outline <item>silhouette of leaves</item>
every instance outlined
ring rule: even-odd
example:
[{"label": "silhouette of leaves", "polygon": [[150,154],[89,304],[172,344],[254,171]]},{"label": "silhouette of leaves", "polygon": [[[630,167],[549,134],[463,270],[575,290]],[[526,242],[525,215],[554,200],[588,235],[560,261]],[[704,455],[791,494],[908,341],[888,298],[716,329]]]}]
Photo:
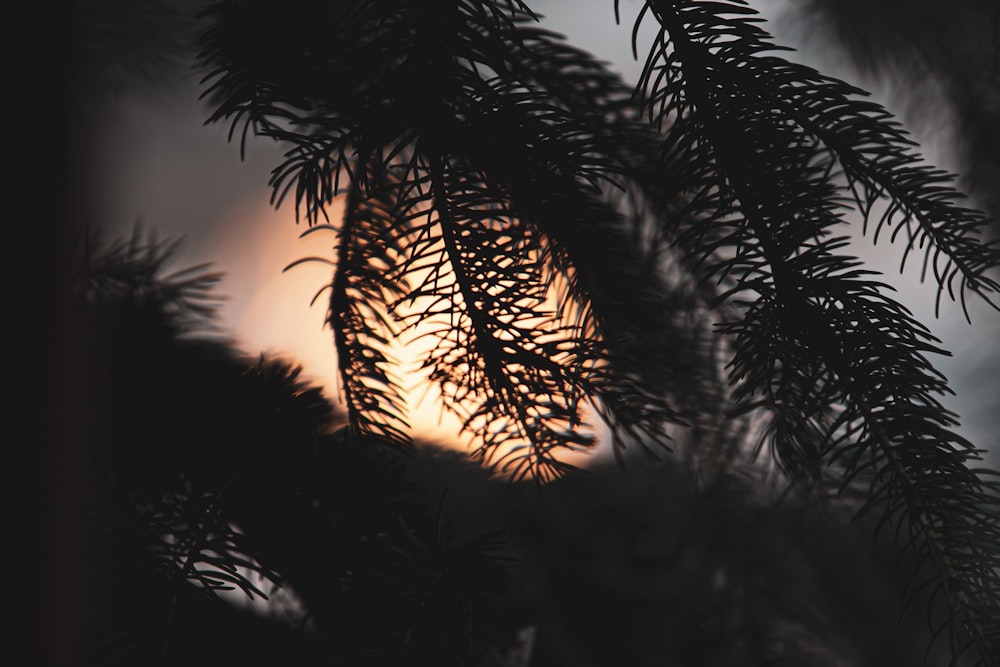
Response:
[{"label": "silhouette of leaves", "polygon": [[[298,214],[316,224],[334,197],[348,192],[330,309],[354,434],[376,433],[405,442],[405,403],[388,370],[387,344],[393,335],[428,335],[434,344],[422,367],[480,445],[475,455],[513,477],[549,481],[571,470],[562,455],[593,446],[581,412],[587,402],[612,429],[616,446],[665,447],[673,424],[728,414],[727,432],[744,433],[759,425],[759,441],[789,479],[823,486],[829,481],[846,497],[864,488],[862,511],[892,524],[920,573],[929,562],[951,607],[945,621],[958,656],[966,640],[985,664],[996,641],[998,514],[996,490],[987,475],[971,471],[981,452],[953,431],[958,419],[939,402],[949,387],[927,358],[943,352],[928,332],[885,293],[889,288],[844,251],[848,239],[836,231],[851,212],[902,245],[901,263],[916,252],[938,293],[965,304],[970,291],[997,307],[998,246],[981,240],[986,217],[961,205],[950,175],[922,163],[907,133],[882,107],[862,99],[862,90],[781,58],[753,9],[739,1],[648,0],[636,21],[654,20],[658,27],[634,98],[602,64],[540,28],[526,4],[485,0],[328,3],[300,0],[281,6],[261,0],[223,0],[209,8],[202,60],[211,122],[227,120],[244,144],[251,132],[288,145],[286,158],[270,175],[275,204],[291,198]],[[726,340],[708,345],[702,331],[714,318]],[[691,393],[686,396],[678,374],[698,368]],[[718,360],[728,364],[729,389],[718,385]],[[736,456],[733,450],[714,450],[706,459]],[[974,525],[982,541],[969,540]]]},{"label": "silhouette of leaves", "polygon": [[[637,118],[623,111],[628,89],[596,63],[544,31],[521,26],[533,18],[521,8],[469,2],[447,11],[421,3],[400,3],[387,17],[359,6],[338,16],[346,40],[363,40],[349,49],[346,42],[327,46],[327,76],[342,77],[349,94],[329,95],[271,68],[280,66],[244,53],[255,31],[273,31],[258,6],[221,2],[206,38],[206,59],[225,65],[210,72],[206,93],[217,107],[211,118],[252,125],[259,134],[291,143],[287,160],[271,175],[277,201],[294,192],[296,207],[314,222],[347,174],[360,200],[374,195],[385,175],[404,183],[394,206],[394,243],[406,227],[408,257],[399,262],[400,278],[435,267],[400,303],[429,298],[431,316],[450,321],[437,329],[436,354],[425,367],[469,430],[484,438],[480,455],[517,477],[536,474],[546,479],[567,471],[557,452],[588,448],[594,439],[582,431],[581,407],[592,401],[620,438],[632,433],[632,440],[664,441],[666,424],[678,419],[660,389],[666,374],[649,344],[646,363],[639,362],[635,344],[664,322],[665,300],[626,226],[598,190],[626,170],[627,159],[610,126],[642,136]],[[550,76],[563,63],[580,70],[600,103],[609,100],[622,109],[615,117],[594,100],[580,107],[581,91],[568,92],[573,80]],[[597,283],[629,280],[635,290],[611,295]],[[395,53],[407,53],[387,80],[383,63]],[[484,282],[495,279],[509,282],[503,294],[489,294]],[[311,38],[300,33],[291,48],[300,53]],[[516,455],[493,456],[517,439]],[[538,310],[552,297],[559,298],[551,315]],[[304,12],[336,11],[303,2]],[[345,274],[364,273],[363,267],[346,265]],[[225,18],[241,8],[238,22]],[[534,322],[521,318],[534,310]]]},{"label": "silhouette of leaves", "polygon": [[[646,7],[662,26],[641,78],[651,122],[667,127],[662,151],[680,178],[675,187],[689,190],[715,227],[728,230],[709,239],[709,251],[729,245],[731,252],[712,268],[736,278],[726,297],[747,299],[743,319],[724,323],[721,329],[737,338],[731,369],[737,401],[760,395],[771,414],[765,436],[785,470],[795,477],[819,477],[828,463],[840,462],[843,487],[859,476],[867,477],[868,499],[861,512],[880,511],[880,524],[892,523],[919,567],[930,560],[939,574],[933,585],[951,599],[952,644],[956,656],[973,647],[983,664],[990,660],[998,632],[990,620],[1000,586],[996,568],[1000,513],[994,482],[969,470],[982,452],[949,429],[959,422],[936,398],[948,392],[947,383],[924,356],[941,352],[934,339],[902,306],[881,294],[888,286],[868,278],[856,259],[839,253],[848,239],[831,235],[853,194],[854,205],[866,216],[880,197],[890,200],[874,231],[897,224],[893,237],[905,229],[904,263],[909,251],[922,247],[939,290],[964,302],[967,289],[992,299],[1000,286],[990,274],[1000,262],[996,248],[978,240],[986,219],[980,213],[956,207],[948,175],[920,164],[903,132],[878,105],[852,100],[856,89],[775,57],[754,11],[741,2],[647,2]],[[699,253],[703,237],[695,230],[685,236]],[[970,527],[977,526],[984,543],[968,541]],[[839,169],[846,178],[844,185],[833,179]],[[687,224],[705,226],[705,219],[695,218]]]},{"label": "silhouette of leaves", "polygon": [[[497,552],[503,543],[495,532],[456,534],[438,508],[429,507],[406,478],[406,459],[387,456],[390,450],[353,435],[316,388],[300,378],[300,369],[279,360],[249,360],[209,334],[210,326],[180,327],[210,294],[190,286],[206,287],[205,271],[164,272],[171,244],[131,242],[91,245],[82,250],[77,295],[81,305],[79,353],[94,355],[105,343],[115,347],[113,363],[99,371],[103,395],[99,445],[85,454],[101,462],[83,482],[82,511],[101,558],[92,574],[99,583],[93,606],[95,640],[86,664],[203,664],[235,657],[248,662],[289,656],[306,664],[471,664],[491,644],[507,583],[507,572]],[[259,618],[219,598],[227,590],[262,599],[278,590],[290,595],[301,606],[286,620]]]},{"label": "silhouette of leaves", "polygon": [[[357,434],[376,437],[386,442],[401,445],[409,444],[406,401],[398,380],[389,368],[396,363],[388,349],[398,329],[388,316],[393,302],[409,292],[405,275],[399,275],[394,268],[402,261],[403,252],[398,239],[406,233],[397,229],[399,216],[395,212],[394,189],[389,182],[363,199],[354,188],[347,200],[344,221],[337,232],[339,237],[335,273],[331,284],[327,320],[334,334],[334,342],[340,362],[343,395],[348,411],[348,423]],[[305,234],[324,228],[312,227]]]}]

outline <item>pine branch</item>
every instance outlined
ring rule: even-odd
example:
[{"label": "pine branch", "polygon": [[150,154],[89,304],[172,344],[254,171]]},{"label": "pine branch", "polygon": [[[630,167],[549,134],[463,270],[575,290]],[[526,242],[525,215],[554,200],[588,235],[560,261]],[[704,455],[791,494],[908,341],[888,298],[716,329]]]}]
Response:
[{"label": "pine branch", "polygon": [[[653,122],[670,125],[665,151],[669,158],[691,164],[686,182],[702,205],[716,210],[708,220],[729,230],[711,240],[710,251],[728,243],[736,252],[717,269],[737,274],[737,287],[729,294],[756,293],[743,320],[722,327],[738,339],[731,378],[743,384],[737,398],[762,391],[775,415],[770,434],[779,459],[793,475],[819,476],[822,464],[847,456],[843,485],[871,466],[874,476],[865,510],[881,507],[881,520],[910,526],[904,542],[916,556],[917,568],[931,562],[953,609],[949,621],[956,658],[958,632],[966,632],[983,665],[990,662],[997,636],[988,619],[998,591],[996,546],[1000,543],[1000,506],[989,485],[967,467],[980,453],[947,428],[957,421],[933,396],[947,392],[947,384],[922,355],[940,352],[902,306],[879,294],[884,285],[864,279],[855,259],[834,254],[847,240],[830,236],[830,227],[840,224],[844,200],[831,178],[835,157],[853,178],[866,178],[897,198],[882,221],[889,225],[897,209],[904,208],[903,222],[915,217],[923,232],[949,260],[937,276],[941,290],[959,273],[964,287],[990,292],[996,284],[981,273],[996,266],[992,250],[968,237],[983,220],[948,207],[941,220],[928,217],[938,206],[947,207],[936,171],[909,169],[910,158],[901,157],[896,131],[875,129],[884,118],[871,121],[825,87],[796,69],[756,55],[769,47],[750,10],[741,4],[649,2],[647,6],[663,28],[642,75]],[[785,109],[804,107],[803,98],[815,102],[810,124]],[[775,76],[783,85],[762,95],[760,86]],[[864,149],[850,153],[842,145],[854,141]],[[969,527],[976,525],[981,535],[970,540]]]},{"label": "pine branch", "polygon": [[[545,405],[547,392],[533,396],[542,403],[510,412],[522,434],[538,431],[532,411],[562,411],[571,429],[581,428],[577,417],[568,416],[589,400],[612,427],[618,442],[663,443],[668,425],[679,420],[665,393],[679,372],[672,338],[650,335],[679,326],[673,318],[677,289],[663,283],[657,250],[649,251],[603,194],[643,172],[646,185],[654,182],[646,165],[634,160],[629,148],[651,149],[650,133],[634,112],[630,89],[590,56],[563,43],[557,36],[533,27],[534,17],[521,5],[464,1],[449,7],[413,2],[377,12],[362,2],[353,10],[334,10],[300,0],[298,21],[328,19],[336,12],[343,41],[336,45],[315,43],[308,27],[293,44],[277,42],[292,53],[248,52],[250,45],[275,31],[263,4],[220,3],[205,38],[205,64],[213,66],[206,94],[217,108],[209,122],[226,118],[250,124],[255,133],[291,144],[286,161],[271,174],[276,204],[288,196],[311,223],[324,215],[324,207],[341,189],[342,175],[363,199],[369,197],[380,173],[398,173],[406,183],[398,197],[397,222],[413,226],[409,256],[392,267],[400,277],[428,270],[435,279],[397,302],[433,297],[430,318],[457,307],[441,292],[446,269],[460,270],[461,236],[483,221],[476,200],[456,185],[464,178],[497,208],[501,222],[535,238],[531,265],[545,267],[522,296],[540,308],[535,289],[563,289],[557,309],[570,320],[553,321],[563,348],[550,341],[531,353],[532,367],[549,367],[556,356],[573,365],[564,388],[575,387],[560,409]],[[450,405],[458,410],[465,393],[464,356],[440,352],[435,378],[447,378]],[[486,346],[484,330],[472,319],[457,316],[439,330],[441,340],[467,339]],[[454,221],[456,242],[439,249],[447,236],[431,224],[415,223],[428,207]],[[453,184],[433,192],[427,163],[443,158]],[[341,82],[341,91],[319,89],[316,80]],[[483,247],[476,262],[495,263],[488,253],[504,249]],[[542,310],[534,311],[539,322],[553,319]],[[466,306],[479,295],[466,291]],[[342,366],[345,377],[358,371]],[[347,326],[365,326],[360,318]],[[479,423],[477,433],[489,437]]]},{"label": "pine branch", "polygon": [[179,336],[198,331],[211,331],[215,326],[214,318],[222,301],[213,293],[222,276],[209,271],[210,264],[202,264],[167,273],[167,269],[178,249],[180,241],[159,241],[152,232],[146,234],[137,226],[130,237],[109,242],[87,231],[82,240],[74,268],[74,288],[85,301],[106,317],[122,314],[132,308],[158,321],[165,335]]},{"label": "pine branch", "polygon": [[[583,382],[596,360],[571,359],[591,348],[578,339],[574,328],[560,321],[559,314],[548,310],[542,239],[522,220],[512,216],[492,195],[484,182],[469,179],[466,169],[433,156],[426,166],[435,233],[421,243],[411,244],[417,255],[437,254],[436,267],[446,262],[452,272],[444,279],[434,271],[407,299],[431,299],[423,314],[411,319],[414,326],[432,326],[437,343],[425,366],[454,411],[464,417],[464,428],[481,435],[484,444],[476,454],[516,479],[527,477],[543,481],[562,475],[572,468],[560,460],[560,452],[584,449],[593,444],[593,437],[582,431]],[[427,318],[440,313],[441,320]]]},{"label": "pine branch", "polygon": [[[764,108],[774,123],[795,126],[818,142],[817,153],[826,152],[842,170],[858,211],[867,218],[878,200],[889,199],[889,205],[873,227],[876,240],[882,228],[898,227],[891,235],[893,240],[905,229],[906,244],[902,265],[912,250],[923,249],[923,276],[929,267],[938,286],[938,307],[943,293],[965,305],[966,292],[974,292],[996,309],[1000,284],[994,276],[1000,264],[1000,247],[980,239],[989,226],[983,213],[956,205],[964,196],[952,187],[955,176],[923,164],[906,132],[880,105],[857,99],[865,91],[765,52],[782,50],[769,42],[769,34],[754,24],[762,21],[743,1],[723,3],[671,3],[691,38],[691,48],[684,60],[670,53],[666,44],[667,33],[662,33],[646,64],[640,85],[646,87],[646,106],[658,123],[669,121],[665,109],[672,102],[662,78],[694,57],[718,88],[730,87],[750,104]],[[660,4],[653,2],[647,5],[655,11]]]},{"label": "pine branch", "polygon": [[404,253],[397,240],[405,234],[397,228],[394,199],[398,189],[384,175],[382,184],[372,188],[370,195],[363,200],[358,188],[352,188],[347,199],[344,219],[338,231],[339,238],[336,267],[332,282],[327,320],[333,333],[341,375],[343,397],[348,409],[349,426],[356,435],[373,436],[385,442],[403,445],[410,443],[406,401],[397,378],[389,368],[398,363],[386,349],[398,333],[389,318],[389,304],[409,292],[405,276],[395,276],[392,271]]}]

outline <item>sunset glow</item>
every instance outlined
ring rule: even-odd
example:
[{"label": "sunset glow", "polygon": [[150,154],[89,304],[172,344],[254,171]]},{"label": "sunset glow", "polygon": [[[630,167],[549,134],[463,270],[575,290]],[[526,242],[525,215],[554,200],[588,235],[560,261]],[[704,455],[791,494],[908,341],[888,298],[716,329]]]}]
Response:
[{"label": "sunset glow", "polygon": [[[224,213],[203,251],[225,275],[219,291],[226,298],[219,321],[241,351],[252,356],[263,354],[288,359],[303,366],[304,377],[324,387],[326,393],[341,409],[340,382],[332,334],[325,322],[328,294],[324,289],[331,279],[335,254],[336,234],[331,230],[302,235],[308,228],[305,222],[296,222],[293,207],[272,208],[265,191],[262,195],[237,202]],[[461,433],[461,420],[444,407],[438,386],[425,380],[418,368],[436,341],[418,330],[408,332],[405,345],[398,342],[391,351],[399,362],[396,373],[401,380],[408,404],[412,438],[469,451],[476,445],[474,436]],[[598,428],[598,446],[590,453],[563,456],[565,460],[582,467],[603,456],[605,433]],[[326,212],[335,225],[343,211],[343,201],[338,199]],[[600,422],[588,411],[586,415],[591,424]],[[308,256],[322,261],[298,262]]]}]

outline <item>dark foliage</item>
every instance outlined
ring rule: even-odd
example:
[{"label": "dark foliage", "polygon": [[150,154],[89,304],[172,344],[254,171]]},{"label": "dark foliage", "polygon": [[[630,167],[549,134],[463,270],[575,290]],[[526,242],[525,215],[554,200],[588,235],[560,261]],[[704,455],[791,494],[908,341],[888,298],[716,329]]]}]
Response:
[{"label": "dark foliage", "polygon": [[[858,568],[834,585],[815,557],[840,524],[824,524],[802,554],[770,523],[772,497],[752,498],[768,468],[801,514],[846,511],[895,548],[907,598],[916,600],[955,663],[995,664],[1000,653],[1000,530],[995,472],[975,469],[982,451],[955,432],[958,417],[940,404],[949,386],[930,362],[939,344],[847,250],[845,221],[860,215],[870,236],[887,235],[920,264],[941,299],[981,298],[996,306],[1000,255],[981,212],[963,207],[950,175],[923,163],[905,130],[861,90],[781,58],[754,11],[740,1],[648,0],[637,22],[655,27],[653,43],[634,45],[646,65],[636,88],[621,82],[598,61],[542,28],[521,0],[284,0],[218,0],[204,12],[201,60],[210,122],[228,121],[242,145],[255,136],[283,143],[288,153],[270,175],[276,206],[287,199],[310,224],[327,223],[338,232],[328,318],[338,353],[347,411],[345,428],[333,434],[330,407],[287,366],[264,361],[252,366],[184,333],[201,315],[202,276],[152,280],[162,256],[138,246],[114,248],[83,278],[77,313],[94,319],[81,341],[112,362],[99,386],[112,410],[91,434],[102,460],[88,467],[97,549],[136,573],[103,607],[112,619],[101,659],[221,660],[229,637],[241,635],[246,656],[278,654],[355,663],[471,664],[495,638],[504,577],[490,535],[452,537],[442,515],[409,484],[398,464],[409,456],[407,400],[394,378],[390,342],[428,335],[435,343],[422,369],[478,444],[473,456],[512,481],[510,494],[564,492],[578,506],[587,506],[564,455],[594,447],[588,414],[610,427],[616,453],[679,449],[695,474],[643,471],[678,492],[690,515],[664,517],[654,533],[690,536],[694,557],[671,550],[661,563],[702,594],[687,617],[668,616],[615,586],[590,588],[594,600],[648,612],[645,636],[670,626],[660,658],[726,664],[835,661],[839,646],[879,644],[869,628],[836,623],[837,611],[808,605],[773,583],[782,566],[799,567],[818,598],[884,577],[848,546],[837,558]],[[300,597],[311,618],[304,631],[271,625],[257,633],[213,594],[222,585],[260,593],[238,565],[282,583]],[[615,652],[573,631],[574,642],[539,645],[538,663],[560,664],[562,648],[577,643],[575,663],[646,660],[627,649],[633,628],[614,624]],[[575,612],[528,622],[549,633],[593,618]],[[538,551],[563,567],[578,553],[550,544]],[[326,220],[328,204],[345,195],[344,220]],[[839,627],[821,651],[807,639]],[[217,634],[199,627],[211,617],[220,623]],[[881,600],[853,598],[881,610]]]},{"label": "dark foliage", "polygon": [[[872,236],[889,235],[937,286],[937,299],[979,296],[996,305],[998,249],[981,238],[987,223],[982,212],[961,207],[951,176],[922,162],[905,130],[861,90],[781,58],[754,11],[742,2],[646,1],[637,21],[655,25],[653,44],[634,47],[649,54],[634,97],[599,64],[535,25],[536,17],[523,2],[297,2],[280,6],[264,1],[228,0],[211,4],[202,50],[212,121],[228,120],[244,142],[253,134],[284,142],[288,158],[271,173],[277,205],[288,196],[311,223],[344,188],[351,193],[341,232],[330,319],[340,346],[352,426],[358,434],[388,428],[400,440],[406,408],[388,377],[383,337],[416,327],[438,341],[424,368],[480,444],[477,455],[511,476],[548,480],[569,471],[558,454],[591,446],[580,408],[589,401],[612,430],[616,446],[664,444],[673,423],[696,420],[721,398],[756,427],[760,445],[790,480],[863,494],[858,510],[891,527],[917,572],[913,591],[928,587],[951,601],[944,618],[930,620],[935,632],[947,627],[954,655],[972,652],[985,664],[997,655],[1000,545],[995,482],[972,468],[982,452],[953,431],[958,419],[938,400],[949,388],[927,357],[941,352],[934,339],[845,248],[844,220],[851,212],[861,215]],[[697,337],[698,325],[681,332],[661,315],[685,293],[693,319],[719,324],[732,394],[710,374],[697,374],[695,400],[686,402],[664,378],[677,375],[666,347]],[[361,321],[344,316],[360,294],[363,307],[397,317]],[[700,365],[714,367],[713,347],[701,346]],[[731,453],[701,452],[701,460],[725,460]]]},{"label": "dark foliage", "polygon": [[[250,360],[237,354],[207,328],[212,276],[199,270],[165,274],[170,246],[144,243],[137,237],[126,243],[91,246],[80,278],[81,354],[102,354],[92,345],[113,345],[112,363],[100,379],[104,425],[91,455],[103,454],[80,499],[84,530],[95,549],[94,594],[80,623],[87,631],[83,665],[525,665],[703,664],[913,664],[923,653],[919,613],[895,619],[903,582],[888,545],[871,540],[870,525],[851,525],[848,513],[795,494],[779,499],[775,488],[750,464],[700,482],[680,460],[631,468],[604,466],[539,487],[497,479],[456,451],[400,448],[392,439],[357,439],[316,388],[299,379],[299,371],[278,360]],[[227,590],[249,599],[272,598],[254,611],[222,596]]]},{"label": "dark foliage", "polygon": [[[483,651],[495,625],[508,577],[495,553],[496,536],[485,534],[461,539],[404,477],[402,462],[335,427],[335,413],[317,388],[299,380],[299,370],[277,360],[246,360],[204,332],[202,291],[214,278],[198,270],[168,276],[160,271],[170,247],[133,241],[89,250],[77,281],[90,326],[81,326],[82,339],[114,347],[99,386],[103,388],[102,460],[87,483],[86,530],[95,545],[98,570],[88,574],[100,583],[86,627],[92,632],[87,662],[100,665],[219,664],[469,664]],[[280,588],[295,593],[308,618],[267,618],[236,608],[217,593],[236,589],[253,600]],[[84,347],[79,354],[101,353]]]}]

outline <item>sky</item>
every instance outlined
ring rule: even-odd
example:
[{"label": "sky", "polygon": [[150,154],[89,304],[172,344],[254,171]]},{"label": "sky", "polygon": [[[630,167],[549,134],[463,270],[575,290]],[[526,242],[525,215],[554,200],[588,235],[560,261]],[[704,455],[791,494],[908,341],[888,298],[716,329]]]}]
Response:
[{"label": "sky", "polygon": [[[268,172],[281,161],[281,147],[261,140],[249,142],[245,159],[241,162],[238,146],[227,142],[225,125],[203,126],[206,110],[198,101],[198,84],[193,78],[167,90],[127,90],[103,102],[89,148],[88,183],[93,195],[93,216],[113,235],[127,234],[137,225],[162,237],[182,238],[177,267],[209,261],[226,275],[219,290],[227,299],[220,313],[220,325],[247,354],[280,354],[301,361],[308,376],[334,392],[338,384],[331,335],[324,327],[325,301],[321,298],[311,307],[311,300],[330,278],[329,266],[309,263],[284,272],[286,266],[303,256],[332,257],[335,236],[329,231],[298,238],[307,225],[295,221],[291,206],[276,211],[269,201]],[[958,394],[945,402],[962,416],[960,431],[981,447],[989,447],[1000,416],[1000,357],[995,346],[1000,337],[1000,315],[976,303],[972,309],[974,325],[966,325],[958,307],[946,303],[940,319],[934,320],[932,285],[921,285],[912,270],[897,280],[898,254],[883,243],[875,247],[863,239],[854,250],[901,289],[898,296],[942,341],[955,357],[935,361]],[[531,5],[546,15],[545,24],[614,65],[629,80],[635,79],[641,66],[632,57],[630,34],[639,0],[621,0],[622,24],[615,27],[612,0],[537,0]],[[760,0],[753,4],[774,21],[768,24],[777,42],[800,48],[787,56],[864,87],[890,109],[904,109],[914,88],[866,77],[852,67],[846,58],[784,16],[791,4],[785,0]],[[930,162],[958,171],[946,117],[910,127]],[[430,406],[432,394],[414,419],[417,435],[450,439],[455,434],[456,422],[436,423],[440,413]],[[926,87],[916,91],[931,100],[936,92]]]}]

